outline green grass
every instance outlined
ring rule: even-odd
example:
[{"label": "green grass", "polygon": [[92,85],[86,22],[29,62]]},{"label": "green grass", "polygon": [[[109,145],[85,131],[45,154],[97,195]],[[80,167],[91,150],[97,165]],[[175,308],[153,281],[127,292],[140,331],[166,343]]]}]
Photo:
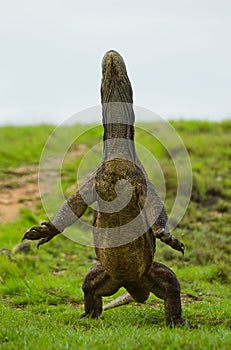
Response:
[{"label": "green grass", "polygon": [[[37,250],[33,242],[28,254],[12,253],[12,248],[19,243],[26,229],[46,218],[41,203],[37,202],[36,209],[32,212],[27,209],[22,210],[19,218],[15,221],[0,225],[0,291],[1,295],[0,314],[0,348],[5,349],[167,349],[230,349],[231,335],[231,269],[230,265],[231,247],[230,229],[231,225],[231,150],[231,121],[219,123],[179,121],[172,123],[182,138],[190,155],[193,171],[193,184],[192,199],[184,217],[173,233],[185,242],[186,250],[184,257],[158,241],[155,260],[163,263],[172,268],[177,275],[181,283],[183,307],[183,315],[190,325],[180,328],[172,329],[165,326],[162,301],[152,295],[144,305],[133,304],[106,311],[97,320],[77,319],[83,311],[83,296],[81,284],[89,268],[96,262],[93,248],[77,245],[62,235]],[[0,151],[0,187],[15,189],[20,184],[14,178],[12,170],[32,165],[37,166],[46,140],[53,130],[52,126],[43,125],[36,127],[0,127],[1,144]],[[79,125],[69,128],[64,128],[61,133],[53,136],[59,146],[57,152],[61,149],[61,135],[73,139],[75,134],[81,134],[71,147],[70,156],[66,156],[62,169],[63,188],[68,196],[73,190],[73,184],[76,180],[76,169],[81,163],[81,156],[95,144],[101,141],[102,127],[92,128],[90,132],[82,133],[87,127]],[[143,129],[153,131],[156,125],[150,123],[140,125],[136,132],[136,140],[155,154],[165,174],[167,187],[166,206],[169,211],[175,192],[176,176],[173,164],[166,150]],[[88,174],[100,160],[100,146],[82,170],[82,174]],[[90,209],[86,214],[86,221],[91,220],[92,213]],[[84,145],[84,152],[79,152],[79,145]],[[105,298],[106,303],[112,298]]]}]

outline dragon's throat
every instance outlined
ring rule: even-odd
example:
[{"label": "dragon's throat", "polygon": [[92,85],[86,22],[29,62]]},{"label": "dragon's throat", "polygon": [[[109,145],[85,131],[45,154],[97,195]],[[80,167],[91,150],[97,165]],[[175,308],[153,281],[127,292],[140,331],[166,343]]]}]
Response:
[{"label": "dragon's throat", "polygon": [[122,124],[118,123],[110,123],[108,124],[104,124],[104,149],[103,156],[104,160],[116,158],[126,159],[131,161],[136,162],[136,155],[134,143],[134,129],[133,125]]}]

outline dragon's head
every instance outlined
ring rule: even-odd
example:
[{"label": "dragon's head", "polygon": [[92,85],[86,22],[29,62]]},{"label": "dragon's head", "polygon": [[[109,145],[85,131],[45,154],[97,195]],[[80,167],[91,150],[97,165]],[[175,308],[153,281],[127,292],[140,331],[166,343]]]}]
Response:
[{"label": "dragon's head", "polygon": [[102,103],[117,102],[133,103],[133,96],[131,84],[128,76],[125,63],[121,55],[117,52],[113,50],[109,50],[104,56],[102,62],[102,74],[101,95],[101,99]]}]

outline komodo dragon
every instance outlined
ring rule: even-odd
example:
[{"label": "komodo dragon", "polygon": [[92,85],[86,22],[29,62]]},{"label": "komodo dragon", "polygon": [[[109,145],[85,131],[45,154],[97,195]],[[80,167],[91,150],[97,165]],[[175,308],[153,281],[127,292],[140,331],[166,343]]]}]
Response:
[{"label": "komodo dragon", "polygon": [[101,97],[104,132],[104,141],[103,160],[91,177],[80,189],[65,202],[57,214],[51,222],[44,222],[39,226],[34,226],[25,233],[23,239],[38,240],[38,246],[47,242],[82,216],[89,205],[95,202],[97,206],[94,211],[93,232],[95,251],[100,263],[92,267],[86,276],[83,284],[85,313],[81,317],[98,317],[102,312],[102,297],[114,295],[121,286],[127,290],[124,295],[124,304],[128,298],[140,302],[144,302],[152,291],[159,298],[164,299],[166,325],[179,325],[184,324],[181,312],[180,285],[175,275],[169,268],[158,262],[153,262],[155,247],[155,238],[159,239],[173,248],[184,253],[184,245],[168,231],[166,211],[161,200],[141,164],[136,154],[134,142],[134,125],[133,94],[131,85],[123,59],[115,50],[110,50],[105,55],[102,62],[102,74]]}]

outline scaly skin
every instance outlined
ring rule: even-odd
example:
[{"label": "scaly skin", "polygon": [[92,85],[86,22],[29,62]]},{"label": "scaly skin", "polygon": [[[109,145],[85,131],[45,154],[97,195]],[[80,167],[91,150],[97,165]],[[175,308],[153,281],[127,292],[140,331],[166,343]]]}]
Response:
[{"label": "scaly skin", "polygon": [[180,285],[175,275],[170,269],[163,265],[153,261],[155,249],[155,239],[158,238],[173,248],[184,253],[184,246],[179,240],[169,233],[167,226],[167,216],[164,206],[153,185],[149,180],[146,173],[135,152],[134,139],[134,119],[132,88],[127,73],[125,64],[121,56],[115,51],[108,51],[104,57],[102,64],[102,73],[101,96],[104,132],[104,143],[103,160],[87,183],[82,186],[78,192],[67,200],[51,222],[46,222],[44,226],[34,226],[24,234],[24,239],[39,240],[38,246],[50,240],[81,217],[89,205],[95,202],[97,206],[94,212],[93,232],[95,249],[100,264],[93,267],[88,273],[83,284],[85,312],[82,316],[97,317],[102,313],[102,297],[112,295],[121,287],[125,287],[128,292],[124,296],[124,301],[136,300],[143,303],[148,297],[150,292],[164,300],[166,321],[168,325],[178,325],[184,323],[181,314]]}]

